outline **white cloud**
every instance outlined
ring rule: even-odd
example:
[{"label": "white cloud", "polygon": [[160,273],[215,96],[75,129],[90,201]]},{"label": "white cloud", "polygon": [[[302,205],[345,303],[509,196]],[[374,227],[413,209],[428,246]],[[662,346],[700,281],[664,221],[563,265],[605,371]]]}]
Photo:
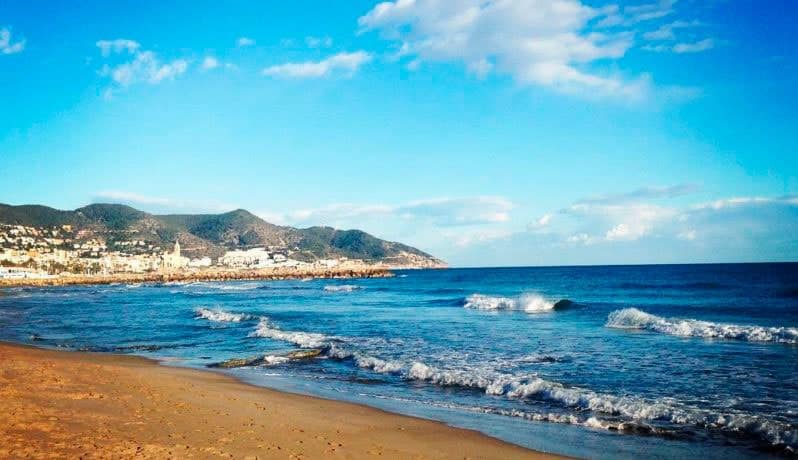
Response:
[{"label": "white cloud", "polygon": [[672,198],[697,192],[700,188],[694,184],[679,184],[671,186],[648,186],[639,188],[629,192],[605,195],[596,197],[579,200],[576,204],[614,204],[651,199]]},{"label": "white cloud", "polygon": [[544,86],[571,93],[576,92],[634,98],[642,97],[648,90],[649,82],[646,76],[632,79],[590,68],[595,63],[620,59],[632,45],[632,34],[625,32],[600,33],[588,30],[591,22],[606,15],[608,10],[589,7],[576,0],[462,0],[447,2],[432,0],[398,0],[379,4],[358,20],[363,30],[379,30],[383,36],[400,44],[400,56],[410,56],[423,61],[460,61],[471,71],[483,76],[491,72],[510,75],[520,83]]},{"label": "white cloud", "polygon": [[201,66],[203,69],[207,70],[211,70],[218,67],[220,64],[217,58],[216,58],[212,56],[206,56],[203,60]]},{"label": "white cloud", "polygon": [[696,231],[691,229],[687,229],[677,234],[677,238],[684,240],[691,241],[695,240],[697,236],[697,232]]},{"label": "white cloud", "polygon": [[323,37],[319,37],[307,36],[305,40],[306,45],[311,48],[328,48],[332,46],[333,42],[332,38],[328,36]]},{"label": "white cloud", "polygon": [[622,9],[615,5],[608,5],[602,8],[606,16],[597,23],[598,27],[606,27],[629,26],[644,22],[662,18],[671,15],[674,11],[674,6],[677,0],[662,0],[657,2],[626,6]]},{"label": "white cloud", "polygon": [[19,41],[19,39],[15,42],[12,41],[12,35],[10,30],[6,28],[0,28],[0,54],[9,55],[18,53],[23,51],[27,42],[24,39]]},{"label": "white cloud", "polygon": [[607,229],[603,234],[603,239],[607,241],[631,241],[639,239],[656,231],[658,226],[674,217],[678,213],[674,209],[647,203],[591,204],[583,201],[574,204],[562,212],[576,217],[584,227],[594,229]]},{"label": "white cloud", "polygon": [[295,211],[288,214],[284,220],[290,221],[303,224],[320,225],[330,224],[332,222],[390,214],[394,208],[387,205],[361,205],[346,203],[340,204],[332,204],[321,208],[305,209]]},{"label": "white cloud", "polygon": [[790,206],[798,206],[798,196],[788,195],[789,196],[777,197],[736,197],[718,200],[708,203],[698,205],[693,208],[694,211],[698,211],[710,209],[717,210],[750,206],[775,205],[781,204]]},{"label": "white cloud", "polygon": [[114,40],[101,40],[96,43],[96,45],[101,51],[102,57],[107,57],[114,53],[127,52],[131,54],[135,53],[140,48],[140,44],[134,40],[124,39],[116,39]]},{"label": "white cloud", "polygon": [[246,47],[253,46],[257,43],[256,42],[255,40],[247,37],[241,37],[237,39],[236,44],[239,47]]},{"label": "white cloud", "polygon": [[646,226],[630,226],[629,224],[621,223],[606,232],[605,239],[609,241],[636,240],[645,235],[650,229]]},{"label": "white cloud", "polygon": [[[673,239],[689,242],[702,242],[728,234],[730,238],[742,238],[746,235],[763,234],[785,225],[798,228],[798,196],[768,197],[740,197],[723,199],[687,207],[665,206],[652,203],[652,199],[677,197],[682,193],[674,193],[687,186],[649,187],[622,194],[610,195],[602,199],[587,199],[578,201],[561,211],[560,226],[547,229],[551,233],[560,233],[563,242],[587,244],[628,242],[641,240],[646,238]],[[532,223],[527,230],[533,233],[538,227]]]},{"label": "white cloud", "polygon": [[642,36],[645,40],[653,41],[668,40],[672,40],[676,39],[675,30],[697,26],[699,22],[693,21],[694,22],[680,21],[674,21],[674,22],[662,25],[655,30],[643,33]]},{"label": "white cloud", "polygon": [[286,220],[302,224],[329,225],[336,223],[349,222],[353,223],[359,219],[378,217],[383,219],[389,217],[399,220],[422,220],[438,226],[446,227],[491,224],[508,222],[510,218],[509,212],[514,208],[514,204],[503,197],[489,196],[478,196],[461,198],[444,198],[414,201],[399,205],[373,204],[364,205],[346,204],[334,204],[321,208],[301,210],[289,214]]},{"label": "white cloud", "polygon": [[[446,259],[456,264],[480,265],[532,264],[545,265],[630,263],[744,262],[749,261],[798,261],[798,195],[783,196],[745,196],[726,198],[695,205],[673,203],[667,206],[644,199],[608,204],[582,204],[575,211],[569,207],[554,216],[544,232],[537,231],[532,224],[526,231],[516,232],[506,237],[481,241],[474,239],[466,246],[455,246]],[[451,238],[449,244],[458,240]]]},{"label": "white cloud", "polygon": [[577,244],[588,245],[594,243],[595,239],[586,233],[579,233],[568,236],[565,241],[570,244]]},{"label": "white cloud", "polygon": [[508,222],[510,218],[510,211],[515,207],[513,203],[505,198],[494,196],[480,196],[478,197],[459,198],[453,199],[447,198],[417,201],[398,207],[396,211],[401,215],[407,215],[419,218],[430,218],[440,225],[452,226]]},{"label": "white cloud", "polygon": [[634,23],[662,18],[673,13],[673,7],[677,0],[661,0],[658,2],[638,5],[628,6],[624,8],[624,13],[627,17],[627,21]]},{"label": "white cloud", "polygon": [[673,52],[681,54],[682,53],[695,53],[705,51],[714,48],[714,41],[708,38],[692,43],[679,43],[673,46]]},{"label": "white cloud", "polygon": [[326,77],[334,73],[340,72],[345,76],[350,76],[357,72],[361,66],[369,62],[372,58],[369,53],[362,51],[349,53],[345,52],[339,53],[320,61],[309,61],[293,63],[288,63],[271,66],[263,69],[262,74],[268,76],[287,78],[319,78]]},{"label": "white cloud", "polygon": [[488,229],[490,230],[462,231],[456,233],[452,232],[444,232],[443,236],[452,241],[453,241],[454,247],[462,248],[479,244],[483,244],[510,237],[513,233],[507,230],[495,229]]},{"label": "white cloud", "polygon": [[[117,89],[124,88],[137,83],[157,84],[165,80],[171,80],[186,72],[190,63],[184,59],[178,59],[163,63],[154,52],[141,49],[139,43],[131,40],[119,39],[117,40],[101,40],[96,43],[104,58],[121,57],[114,63],[104,65],[100,71],[100,75],[110,78]],[[113,87],[106,92],[106,96],[111,96],[114,91]]]},{"label": "white cloud", "polygon": [[708,38],[692,43],[678,43],[673,45],[667,44],[646,45],[641,48],[647,51],[660,52],[670,52],[678,54],[695,53],[706,51],[714,48],[714,41]]},{"label": "white cloud", "polygon": [[534,222],[527,227],[531,230],[538,230],[546,227],[552,222],[553,215],[549,213],[541,216]]},{"label": "white cloud", "polygon": [[231,204],[222,203],[205,200],[186,200],[163,197],[150,196],[126,191],[102,191],[94,195],[94,202],[108,202],[126,204],[135,207],[145,207],[147,211],[156,212],[227,212],[239,208]]}]

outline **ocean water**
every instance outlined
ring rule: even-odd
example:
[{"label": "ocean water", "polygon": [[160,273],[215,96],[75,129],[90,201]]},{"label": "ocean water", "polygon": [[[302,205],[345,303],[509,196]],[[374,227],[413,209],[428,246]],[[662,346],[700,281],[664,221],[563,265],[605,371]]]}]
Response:
[{"label": "ocean water", "polygon": [[798,448],[798,264],[739,264],[731,265],[692,265],[425,270],[399,272],[391,279],[283,281],[93,286],[7,289],[0,291],[0,339],[46,347],[137,354],[162,360],[165,364],[205,368],[232,359],[250,360],[246,366],[219,370],[257,385],[357,402],[477,430],[530,448],[589,458],[729,458],[794,457]]}]

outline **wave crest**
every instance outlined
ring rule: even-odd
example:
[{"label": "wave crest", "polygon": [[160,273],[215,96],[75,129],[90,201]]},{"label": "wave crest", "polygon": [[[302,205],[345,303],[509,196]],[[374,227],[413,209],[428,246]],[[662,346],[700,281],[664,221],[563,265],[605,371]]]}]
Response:
[{"label": "wave crest", "polygon": [[253,315],[242,313],[234,313],[219,309],[199,308],[195,309],[196,319],[204,319],[215,322],[240,322],[255,319]]},{"label": "wave crest", "polygon": [[771,342],[791,344],[798,344],[798,328],[784,327],[768,327],[752,325],[740,325],[717,323],[692,319],[665,318],[650,314],[635,308],[627,308],[610,313],[606,326],[612,328],[646,330],[675,336],[686,337],[714,338],[756,342]]},{"label": "wave crest", "polygon": [[572,302],[566,299],[562,299],[555,302],[547,299],[538,294],[528,293],[515,298],[496,296],[491,296],[480,294],[472,294],[466,298],[463,306],[466,308],[489,311],[506,310],[516,310],[523,311],[527,313],[543,313],[552,311],[559,308],[563,308],[572,304]]},{"label": "wave crest", "polygon": [[261,318],[255,330],[249,336],[267,338],[291,343],[302,348],[327,348],[334,338],[319,333],[315,333],[298,331],[284,331],[272,325],[267,318]]},{"label": "wave crest", "polygon": [[[482,392],[487,395],[522,400],[544,400],[575,411],[577,414],[522,415],[532,420],[579,424],[611,430],[638,430],[653,433],[661,430],[660,423],[696,427],[730,433],[737,433],[764,440],[773,446],[786,446],[793,449],[798,443],[798,431],[788,424],[749,413],[739,412],[719,413],[680,403],[670,399],[651,400],[633,396],[617,396],[547,380],[535,374],[521,375],[502,372],[495,369],[482,367],[452,368],[437,367],[418,360],[388,360],[364,353],[357,349],[353,338],[331,336],[319,333],[299,331],[284,331],[271,324],[267,318],[262,318],[252,335],[291,343],[301,348],[315,350],[306,358],[322,357],[353,362],[357,367],[378,373],[395,375],[403,380],[429,383],[437,386],[466,388]],[[283,364],[284,358],[271,356],[261,360],[267,365]],[[603,420],[606,416],[613,420]],[[520,414],[506,413],[515,416]]]},{"label": "wave crest", "polygon": [[355,285],[328,285],[323,288],[325,292],[351,292],[362,289],[362,287]]}]

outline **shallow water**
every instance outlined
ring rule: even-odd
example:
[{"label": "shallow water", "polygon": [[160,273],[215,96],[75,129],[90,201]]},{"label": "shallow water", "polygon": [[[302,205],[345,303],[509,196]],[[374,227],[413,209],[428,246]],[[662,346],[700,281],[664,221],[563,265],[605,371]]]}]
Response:
[{"label": "shallow water", "polygon": [[[136,354],[163,359],[172,364],[203,367],[235,358],[257,359],[251,365],[226,371],[255,384],[357,402],[473,428],[527,447],[590,458],[706,456],[712,458],[794,456],[798,439],[798,264],[721,265],[464,269],[402,272],[392,279],[289,281],[97,286],[7,289],[0,299],[0,338],[39,346]],[[321,350],[309,357],[289,353],[298,349]]]}]

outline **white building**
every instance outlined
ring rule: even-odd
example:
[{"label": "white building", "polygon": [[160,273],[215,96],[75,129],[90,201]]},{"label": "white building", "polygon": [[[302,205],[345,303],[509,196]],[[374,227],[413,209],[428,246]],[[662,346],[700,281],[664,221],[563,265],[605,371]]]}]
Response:
[{"label": "white building", "polygon": [[254,248],[247,250],[239,250],[229,251],[223,256],[218,259],[218,265],[237,268],[264,268],[274,265],[274,261],[270,256],[268,252],[265,248]]},{"label": "white building", "polygon": [[51,278],[51,276],[43,272],[25,268],[9,267],[0,267],[0,279],[42,279]]},{"label": "white building", "polygon": [[180,269],[184,268],[188,266],[190,261],[189,258],[181,256],[181,251],[179,241],[176,240],[173,252],[171,253],[164,253],[162,257],[162,268],[165,270],[171,270]]},{"label": "white building", "polygon": [[204,257],[202,258],[194,259],[190,260],[189,264],[187,265],[191,268],[200,268],[209,267],[212,265],[212,261],[210,257]]}]

